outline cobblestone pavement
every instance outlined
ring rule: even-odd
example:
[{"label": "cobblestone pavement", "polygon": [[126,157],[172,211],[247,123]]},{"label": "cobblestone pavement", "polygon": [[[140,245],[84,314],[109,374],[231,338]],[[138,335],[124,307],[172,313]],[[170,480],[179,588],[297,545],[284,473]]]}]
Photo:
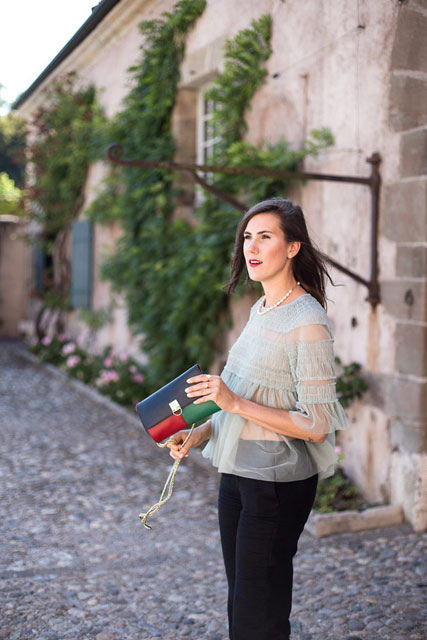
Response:
[{"label": "cobblestone pavement", "polygon": [[[217,475],[190,458],[179,469],[173,499],[152,519],[153,531],[144,530],[137,515],[156,500],[170,467],[170,457],[156,448],[138,429],[135,417],[96,400],[45,367],[28,361],[13,342],[0,342],[0,639],[39,639],[148,640],[152,638],[206,640],[226,640],[226,588],[216,520]],[[427,587],[426,536],[413,533],[407,525],[355,534],[342,534],[319,540],[304,532],[295,562],[295,583],[292,640],[368,640],[421,640],[427,638],[423,617]]]}]

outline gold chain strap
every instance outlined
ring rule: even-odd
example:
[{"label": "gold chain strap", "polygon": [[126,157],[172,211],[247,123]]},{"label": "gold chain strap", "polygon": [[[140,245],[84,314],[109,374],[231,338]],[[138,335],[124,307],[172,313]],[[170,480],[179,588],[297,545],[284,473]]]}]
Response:
[{"label": "gold chain strap", "polygon": [[[151,506],[146,513],[139,514],[142,523],[146,529],[150,530],[152,527],[146,523],[147,518],[157,513],[161,506],[162,506],[169,500],[172,495],[176,473],[181,460],[182,459],[176,459],[171,469],[158,502]],[[188,441],[192,434],[196,423],[191,426],[189,433],[179,449],[182,449]],[[169,442],[177,443],[173,438],[164,443],[155,443],[161,448],[166,447]],[[166,498],[164,497],[166,492],[167,492]]]}]

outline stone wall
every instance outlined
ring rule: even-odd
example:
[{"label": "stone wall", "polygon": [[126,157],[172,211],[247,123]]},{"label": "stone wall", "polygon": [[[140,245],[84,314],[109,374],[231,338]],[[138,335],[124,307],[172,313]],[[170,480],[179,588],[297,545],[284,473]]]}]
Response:
[{"label": "stone wall", "polygon": [[427,259],[427,2],[413,1],[404,4],[399,15],[391,59],[389,116],[390,128],[400,137],[399,156],[400,170],[397,181],[386,186],[381,232],[396,245],[395,273],[382,285],[384,306],[397,323],[393,347],[395,362],[395,374],[390,383],[387,396],[387,412],[389,416],[392,459],[390,478],[392,500],[401,503],[407,517],[417,530],[426,530],[427,524]]}]

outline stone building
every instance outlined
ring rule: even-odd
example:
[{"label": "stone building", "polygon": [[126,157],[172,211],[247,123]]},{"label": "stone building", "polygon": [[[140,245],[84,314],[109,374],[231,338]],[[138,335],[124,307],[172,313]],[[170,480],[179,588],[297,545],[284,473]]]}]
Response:
[{"label": "stone building", "polygon": [[[419,531],[427,529],[427,316],[426,295],[427,214],[427,6],[425,0],[346,0],[334,1],[263,0],[208,0],[205,10],[188,37],[173,125],[178,145],[177,160],[199,160],[210,140],[204,138],[203,119],[207,117],[202,93],[223,67],[223,43],[263,13],[271,13],[273,25],[272,54],[267,65],[268,79],[255,96],[248,118],[248,139],[253,142],[287,140],[297,146],[311,128],[330,127],[336,144],[316,159],[306,159],[304,171],[367,177],[372,169],[366,161],[375,151],[382,157],[379,225],[371,224],[371,192],[365,185],[310,181],[287,194],[302,205],[314,240],[331,258],[368,281],[376,263],[372,263],[373,238],[377,236],[380,302],[374,306],[368,299],[366,285],[331,267],[333,280],[343,286],[328,289],[328,311],[335,333],[335,350],[344,362],[360,361],[370,391],[348,411],[352,427],[343,435],[344,465],[371,501],[401,505],[408,521]],[[44,100],[43,91],[56,76],[75,70],[83,82],[92,82],[101,89],[100,99],[107,115],[115,113],[128,89],[127,68],[138,59],[141,36],[137,24],[172,8],[173,0],[102,0],[88,20],[18,101],[17,108],[27,119]],[[105,246],[114,244],[120,233],[119,227],[94,227],[90,305],[95,309],[109,302],[109,285],[96,276]],[[132,352],[136,346],[127,326],[125,307],[115,309],[113,321],[98,334],[99,345],[110,343]],[[225,343],[230,344],[245,322],[252,298],[233,303],[234,325]],[[107,168],[100,162],[90,168],[81,218]],[[74,332],[83,331],[73,313],[69,321]]]}]

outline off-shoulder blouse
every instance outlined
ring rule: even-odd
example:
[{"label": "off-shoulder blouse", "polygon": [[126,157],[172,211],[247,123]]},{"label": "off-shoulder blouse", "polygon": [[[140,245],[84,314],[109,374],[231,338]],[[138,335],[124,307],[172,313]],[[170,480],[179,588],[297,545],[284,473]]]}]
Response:
[{"label": "off-shoulder blouse", "polygon": [[296,426],[314,434],[328,434],[323,443],[309,442],[276,433],[238,415],[221,410],[212,416],[212,436],[202,452],[220,472],[269,481],[291,481],[304,479],[318,473],[321,478],[332,476],[337,459],[335,448],[335,431],[348,427],[347,416],[336,394],[336,378],[332,330],[325,310],[313,296],[308,293],[261,316],[257,312],[261,298],[252,306],[248,321],[239,337],[230,350],[221,378],[230,389],[239,396],[265,406],[287,410]]}]

